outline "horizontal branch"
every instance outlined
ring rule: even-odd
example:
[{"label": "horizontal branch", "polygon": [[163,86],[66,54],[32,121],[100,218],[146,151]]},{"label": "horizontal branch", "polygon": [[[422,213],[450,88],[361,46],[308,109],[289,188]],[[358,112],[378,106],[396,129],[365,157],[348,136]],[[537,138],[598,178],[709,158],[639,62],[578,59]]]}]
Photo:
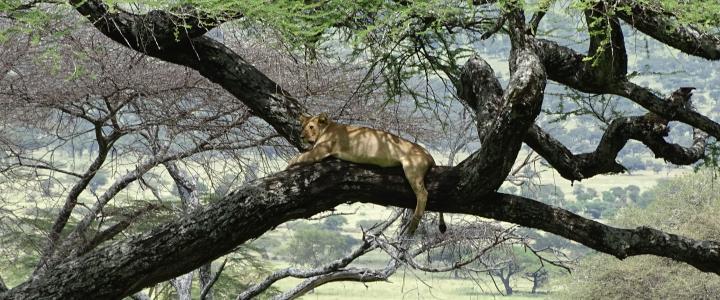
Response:
[{"label": "horizontal branch", "polygon": [[[237,246],[289,220],[309,217],[320,212],[329,210],[342,203],[365,202],[388,206],[415,208],[415,196],[405,181],[401,168],[384,168],[355,165],[331,159],[319,163],[278,173],[249,185],[202,209],[143,234],[96,249],[76,259],[60,264],[35,280],[21,285],[4,294],[0,294],[0,299],[61,298],[65,299],[118,298],[133,294],[143,288],[188,272],[233,250]],[[466,194],[457,192],[458,181],[464,177],[457,168],[436,167],[427,176],[429,195],[428,210],[476,215],[539,229],[565,237],[597,250],[622,258],[633,255],[650,254],[662,256],[685,262],[703,271],[720,273],[720,243],[713,241],[700,241],[647,228],[627,229],[616,228],[578,216],[565,210],[522,197],[498,193]]]},{"label": "horizontal branch", "polygon": [[359,268],[348,268],[335,272],[307,279],[292,289],[284,293],[273,298],[275,300],[279,300],[294,299],[308,292],[317,287],[327,283],[341,281],[371,282],[382,281],[386,281],[397,269],[401,264],[393,259],[385,268],[381,269]]}]

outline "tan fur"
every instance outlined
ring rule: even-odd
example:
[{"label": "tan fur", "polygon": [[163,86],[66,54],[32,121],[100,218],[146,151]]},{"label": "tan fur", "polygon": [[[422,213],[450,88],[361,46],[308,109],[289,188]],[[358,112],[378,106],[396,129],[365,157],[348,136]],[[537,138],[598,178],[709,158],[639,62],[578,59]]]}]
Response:
[{"label": "tan fur", "polygon": [[[305,164],[317,162],[330,156],[356,163],[377,165],[383,167],[401,166],[416,196],[417,202],[416,208],[408,230],[410,234],[414,233],[421,219],[426,206],[428,193],[424,184],[424,177],[427,172],[435,163],[429,152],[420,146],[390,133],[375,129],[334,123],[324,113],[313,117],[301,116],[300,120],[303,127],[301,136],[303,141],[313,145],[311,150],[300,154],[290,161],[288,167],[298,164]],[[444,230],[444,223],[440,226]]]}]

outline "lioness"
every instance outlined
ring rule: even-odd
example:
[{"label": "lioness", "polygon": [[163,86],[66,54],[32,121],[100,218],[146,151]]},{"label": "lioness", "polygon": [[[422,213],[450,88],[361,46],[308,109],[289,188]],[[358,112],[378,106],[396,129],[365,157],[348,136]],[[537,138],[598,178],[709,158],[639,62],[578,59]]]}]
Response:
[{"label": "lioness", "polygon": [[[390,133],[370,128],[338,124],[329,119],[324,112],[317,116],[301,116],[302,130],[301,137],[303,141],[312,145],[312,149],[297,156],[289,162],[288,168],[293,165],[314,163],[330,156],[356,163],[376,165],[382,167],[402,166],[406,177],[416,195],[417,203],[413,216],[408,228],[408,233],[413,234],[418,226],[426,206],[428,193],[424,184],[424,177],[427,172],[435,163],[428,151],[420,146]],[[443,233],[446,228],[442,214],[440,214],[440,229]]]}]

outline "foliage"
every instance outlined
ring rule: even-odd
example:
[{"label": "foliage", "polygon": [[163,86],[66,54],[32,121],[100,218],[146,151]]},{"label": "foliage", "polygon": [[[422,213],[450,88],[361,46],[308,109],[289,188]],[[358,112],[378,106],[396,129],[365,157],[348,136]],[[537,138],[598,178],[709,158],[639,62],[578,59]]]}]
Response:
[{"label": "foliage", "polygon": [[[720,278],[717,274],[704,273],[690,266],[664,258],[652,256],[631,257],[621,261],[605,254],[596,254],[582,260],[563,291],[563,297],[570,299],[586,298],[591,294],[592,298],[605,299],[632,299],[636,298],[651,299],[665,298],[676,299],[704,299],[715,298],[720,292]],[[657,198],[646,207],[629,206],[619,211],[617,219],[612,222],[619,226],[630,227],[649,225],[654,228],[703,240],[720,240],[720,221],[717,217],[720,212],[719,186],[709,170],[702,170],[697,173],[674,179],[659,185],[652,189],[652,194]]]},{"label": "foliage", "polygon": [[288,261],[297,265],[316,267],[322,264],[339,258],[345,255],[351,251],[355,245],[359,244],[359,241],[351,236],[328,229],[327,224],[314,224],[297,222],[292,227],[292,236],[284,251]]},{"label": "foliage", "polygon": [[324,219],[322,224],[325,230],[326,229],[332,231],[339,231],[343,225],[347,224],[347,218],[343,216],[339,215],[333,215]]}]

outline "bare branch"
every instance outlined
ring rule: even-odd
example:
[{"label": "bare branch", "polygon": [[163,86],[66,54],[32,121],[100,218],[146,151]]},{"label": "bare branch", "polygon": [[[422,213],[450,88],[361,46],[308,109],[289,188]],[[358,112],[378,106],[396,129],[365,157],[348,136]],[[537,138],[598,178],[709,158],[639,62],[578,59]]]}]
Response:
[{"label": "bare branch", "polygon": [[[196,70],[211,81],[220,85],[251,108],[254,114],[265,120],[293,145],[299,149],[303,148],[297,119],[304,110],[300,103],[286,91],[226,46],[208,37],[202,36],[204,28],[193,25],[193,32],[175,39],[175,23],[172,16],[156,11],[143,15],[134,15],[121,12],[109,12],[103,2],[94,0],[86,1],[71,1],[79,12],[89,19],[97,29],[110,38],[130,48],[165,61],[186,66]],[[136,40],[147,44],[149,36],[142,32],[137,32],[136,28],[148,20],[154,24],[152,38],[163,37],[152,41],[158,46],[147,47],[143,44],[130,44],[126,40]]]},{"label": "bare branch", "polygon": [[317,287],[327,283],[341,281],[373,282],[378,281],[386,281],[397,269],[401,265],[397,261],[393,260],[383,269],[355,268],[350,268],[320,276],[307,279],[292,289],[284,293],[273,298],[275,300],[294,299],[308,292]]},{"label": "bare branch", "polygon": [[319,268],[308,270],[302,270],[294,268],[287,268],[274,272],[261,282],[247,289],[237,296],[237,300],[251,299],[265,290],[277,281],[288,277],[303,278],[308,278],[335,273],[344,268],[359,257],[375,249],[377,247],[366,238],[363,243],[349,254],[342,258],[329,263]]},{"label": "bare branch", "polygon": [[212,288],[215,283],[216,283],[226,264],[227,260],[228,259],[225,259],[218,268],[218,269],[209,282],[202,287],[202,290],[200,296],[200,300],[204,300],[206,299],[208,294]]},{"label": "bare branch", "polygon": [[127,228],[136,220],[143,215],[153,210],[160,208],[160,206],[153,204],[150,204],[126,214],[122,220],[111,226],[101,231],[94,236],[92,240],[83,243],[81,247],[78,247],[76,255],[81,255],[94,248],[103,242],[112,238]]}]

